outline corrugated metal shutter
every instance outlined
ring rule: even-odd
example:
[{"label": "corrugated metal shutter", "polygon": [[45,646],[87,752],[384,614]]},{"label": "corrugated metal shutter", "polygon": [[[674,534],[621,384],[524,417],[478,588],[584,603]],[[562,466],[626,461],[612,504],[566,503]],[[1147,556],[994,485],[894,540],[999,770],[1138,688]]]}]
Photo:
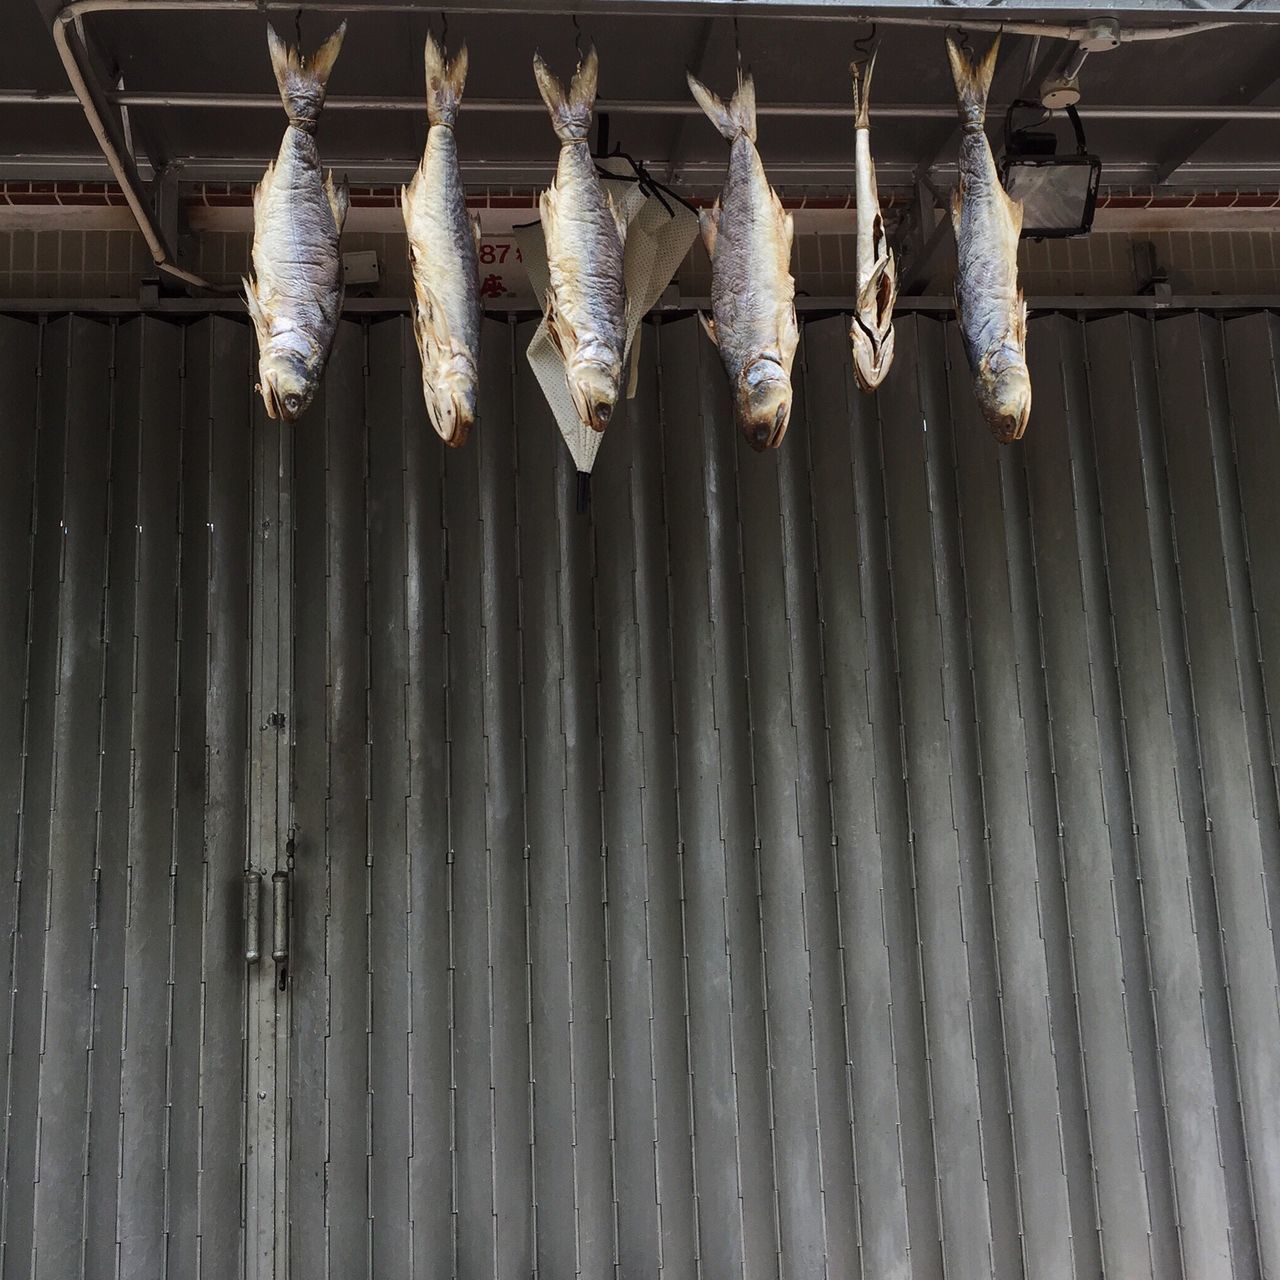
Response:
[{"label": "corrugated metal shutter", "polygon": [[574,472],[524,360],[529,327],[488,322],[482,425],[462,452],[443,451],[424,424],[412,338],[403,319],[343,325],[323,394],[284,450],[282,529],[292,534],[290,690],[291,798],[250,789],[250,748],[272,691],[251,686],[266,594],[254,515],[273,477],[250,406],[250,339],[234,321],[4,321],[0,351],[0,591],[0,849],[0,918],[13,930],[12,1007],[6,1007],[4,1276],[104,1274],[209,1276],[238,1275],[246,1108],[240,882],[250,825],[295,841],[284,1195],[293,1276],[939,1277],[1260,1277],[1280,1269],[1280,1044],[1276,932],[1280,830],[1271,717],[1280,677],[1280,324],[1271,314],[1034,320],[1035,414],[1023,445],[998,449],[976,417],[953,325],[922,315],[899,319],[897,370],[874,400],[854,391],[841,318],[807,323],[791,435],[777,455],[753,456],[732,432],[718,358],[688,319],[646,337],[639,397],[606,437],[585,515],[574,510]]},{"label": "corrugated metal shutter", "polygon": [[238,958],[245,823],[246,692],[248,671],[248,404],[238,381],[247,371],[248,339],[239,326],[212,320],[184,328],[151,320],[118,324],[64,317],[43,324],[0,318],[0,851],[0,917],[11,998],[0,1007],[5,1128],[3,1276],[234,1276],[241,1249],[243,967]]}]

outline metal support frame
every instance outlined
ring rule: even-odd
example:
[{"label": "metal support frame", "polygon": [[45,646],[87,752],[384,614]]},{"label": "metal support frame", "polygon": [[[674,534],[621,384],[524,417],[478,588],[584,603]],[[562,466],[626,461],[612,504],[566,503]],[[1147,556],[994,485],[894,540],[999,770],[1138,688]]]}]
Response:
[{"label": "metal support frame", "polygon": [[935,264],[951,230],[946,196],[924,175],[920,175],[916,185],[916,196],[912,209],[912,226],[914,233],[902,247],[911,251],[900,289],[900,295],[912,296],[922,291],[931,278]]},{"label": "metal support frame", "polygon": [[1164,183],[1193,156],[1230,121],[1262,118],[1257,112],[1268,112],[1267,119],[1280,119],[1280,109],[1273,107],[1258,108],[1253,105],[1260,96],[1280,81],[1280,46],[1273,44],[1251,68],[1229,95],[1228,100],[1215,108],[1203,109],[1192,118],[1195,122],[1162,154],[1156,164],[1154,179],[1155,183]]},{"label": "metal support frame", "polygon": [[[40,4],[49,21],[52,35],[72,89],[123,192],[158,269],[197,288],[214,290],[209,281],[177,265],[175,252],[145,194],[141,177],[123,138],[118,118],[92,67],[76,20],[101,12],[211,11],[248,13],[299,8],[295,0],[143,0],[70,0],[50,12],[49,0]],[[837,0],[771,0],[767,7],[750,7],[751,16],[860,23],[866,20],[865,14],[849,11]],[[739,10],[743,6],[699,0],[622,0],[621,4],[600,1],[599,12],[646,14],[701,11],[712,14]],[[1088,28],[1063,24],[978,20],[965,23],[970,29],[1078,39]],[[412,0],[306,0],[302,7],[313,11],[365,9],[378,12],[418,12],[422,6]],[[1123,30],[1122,39],[1135,41],[1175,38],[1229,25],[1223,21],[1199,21],[1178,26],[1140,27]],[[486,5],[473,2],[457,7],[455,12],[563,12],[544,0],[496,0]],[[951,14],[906,15],[899,13],[876,18],[885,25],[947,25],[954,21]]]}]

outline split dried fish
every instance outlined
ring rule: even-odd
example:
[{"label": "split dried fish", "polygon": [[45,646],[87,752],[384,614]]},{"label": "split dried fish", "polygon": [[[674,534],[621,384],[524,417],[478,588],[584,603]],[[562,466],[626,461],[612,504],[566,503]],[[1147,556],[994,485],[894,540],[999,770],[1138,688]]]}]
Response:
[{"label": "split dried fish", "polygon": [[430,127],[422,161],[409,186],[402,191],[402,205],[415,293],[413,312],[414,332],[422,362],[423,390],[428,414],[437,433],[450,446],[461,446],[476,419],[481,316],[478,268],[480,233],[479,222],[467,212],[454,132],[468,66],[466,46],[451,63],[442,47],[428,34],[425,49],[427,107]]},{"label": "split dried fish", "polygon": [[702,320],[708,334],[718,347],[731,385],[736,423],[754,450],[779,446],[787,428],[792,404],[791,370],[799,336],[794,304],[794,282],[789,269],[794,226],[768,182],[756,146],[755,92],[751,75],[740,76],[737,90],[728,106],[690,73],[687,80],[694,98],[732,147],[723,192],[712,208],[701,214],[702,235],[712,263],[712,321]]},{"label": "split dried fish", "polygon": [[568,94],[540,56],[534,57],[534,73],[561,147],[554,183],[540,197],[540,211],[549,271],[549,285],[545,301],[545,316],[549,334],[564,362],[567,385],[582,424],[597,432],[606,429],[619,395],[625,346],[625,292],[622,255],[627,225],[600,180],[587,141],[597,89],[598,59],[592,47],[574,74]]},{"label": "split dried fish", "polygon": [[1026,361],[1027,307],[1017,281],[1017,253],[1024,206],[1010,199],[1002,187],[984,128],[986,107],[1000,42],[999,34],[981,60],[960,49],[949,36],[947,46],[962,125],[958,182],[952,196],[951,213],[957,248],[956,304],[958,319],[979,405],[996,439],[1005,444],[1021,437],[1027,424],[1031,403],[1031,385]]},{"label": "split dried fish", "polygon": [[246,299],[259,344],[259,389],[270,417],[294,421],[306,410],[315,394],[336,333],[344,293],[339,241],[350,201],[346,184],[336,187],[331,174],[322,174],[315,136],[327,83],[345,34],[345,22],[308,58],[289,46],[268,26],[268,43],[272,64],[289,122],[276,159],[254,191],[253,281],[244,280]]},{"label": "split dried fish", "polygon": [[856,243],[856,310],[850,327],[855,375],[862,390],[870,392],[879,386],[890,368],[894,352],[893,310],[897,294],[896,262],[889,246],[879,202],[875,172],[870,146],[869,93],[875,61],[874,53],[864,67],[852,66],[855,119]]}]

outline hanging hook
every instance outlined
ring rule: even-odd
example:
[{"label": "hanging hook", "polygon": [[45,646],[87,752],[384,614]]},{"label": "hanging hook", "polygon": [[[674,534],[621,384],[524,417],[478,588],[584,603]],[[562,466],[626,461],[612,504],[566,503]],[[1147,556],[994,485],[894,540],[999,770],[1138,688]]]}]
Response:
[{"label": "hanging hook", "polygon": [[302,19],[302,9],[301,7],[296,11],[295,18],[295,27],[298,50],[300,55],[302,51],[302,29],[301,25]]},{"label": "hanging hook", "polygon": [[581,64],[584,55],[582,44],[582,34],[578,16],[575,12],[572,16],[572,21],[575,33],[574,38],[575,48],[579,64]]},{"label": "hanging hook", "polygon": [[961,51],[967,54],[972,53],[969,31],[965,28],[958,28],[959,42],[959,47]]},{"label": "hanging hook", "polygon": [[742,54],[740,38],[739,21],[737,14],[734,14],[732,20],[735,52],[739,82],[741,82],[742,76]]},{"label": "hanging hook", "polygon": [[442,24],[441,33],[441,46],[447,50],[447,44],[449,24],[447,10],[442,9],[440,15]]},{"label": "hanging hook", "polygon": [[856,63],[864,63],[868,61],[874,52],[874,46],[877,30],[876,24],[872,21],[869,33],[856,39],[853,43]]}]

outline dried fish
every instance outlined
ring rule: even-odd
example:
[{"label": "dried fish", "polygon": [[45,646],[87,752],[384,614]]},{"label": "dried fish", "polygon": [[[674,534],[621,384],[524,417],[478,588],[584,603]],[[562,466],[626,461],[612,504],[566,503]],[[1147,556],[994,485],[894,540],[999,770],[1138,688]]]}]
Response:
[{"label": "dried fish", "polygon": [[587,143],[599,72],[596,51],[592,47],[574,74],[568,94],[538,54],[534,59],[535,76],[561,147],[554,184],[542,193],[540,207],[549,271],[545,316],[549,333],[564,362],[567,384],[581,422],[597,433],[606,429],[619,395],[625,346],[625,292],[622,255],[627,225],[599,178]]},{"label": "dried fish", "polygon": [[894,350],[893,310],[897,294],[896,262],[889,246],[880,207],[870,143],[869,94],[876,54],[863,66],[851,65],[855,119],[856,241],[856,310],[850,327],[855,375],[863,391],[873,391],[882,382],[892,362]]},{"label": "dried fish", "polygon": [[702,234],[711,259],[713,321],[702,320],[708,334],[718,347],[731,385],[736,423],[755,450],[779,446],[787,428],[792,404],[791,370],[799,336],[794,304],[794,282],[789,269],[794,224],[768,182],[756,146],[755,92],[751,75],[740,76],[737,89],[728,106],[690,73],[687,80],[694,97],[731,146],[729,167],[721,197],[701,215]]},{"label": "dried fish", "polygon": [[349,203],[347,186],[336,187],[331,174],[322,174],[315,136],[327,83],[345,34],[344,22],[309,59],[288,46],[268,24],[268,43],[272,64],[289,122],[277,156],[254,191],[253,281],[244,280],[246,299],[259,344],[259,389],[270,417],[294,421],[307,409],[316,391],[335,336],[344,294],[339,242]]},{"label": "dried fish", "polygon": [[478,221],[467,210],[454,132],[469,62],[465,45],[450,63],[444,49],[428,34],[425,49],[427,105],[430,127],[422,161],[409,186],[401,194],[415,293],[413,311],[414,331],[422,362],[423,388],[427,412],[437,433],[450,446],[461,446],[476,419],[481,315],[478,268],[480,230]]},{"label": "dried fish", "polygon": [[980,61],[962,49],[948,36],[947,45],[962,127],[958,182],[952,196],[951,212],[957,247],[956,303],[958,319],[979,405],[996,439],[1005,444],[1021,437],[1029,420],[1031,388],[1025,353],[1028,311],[1017,278],[1017,253],[1023,214],[1022,203],[1011,200],[1002,187],[984,128],[986,106],[1000,43],[999,34]]}]

